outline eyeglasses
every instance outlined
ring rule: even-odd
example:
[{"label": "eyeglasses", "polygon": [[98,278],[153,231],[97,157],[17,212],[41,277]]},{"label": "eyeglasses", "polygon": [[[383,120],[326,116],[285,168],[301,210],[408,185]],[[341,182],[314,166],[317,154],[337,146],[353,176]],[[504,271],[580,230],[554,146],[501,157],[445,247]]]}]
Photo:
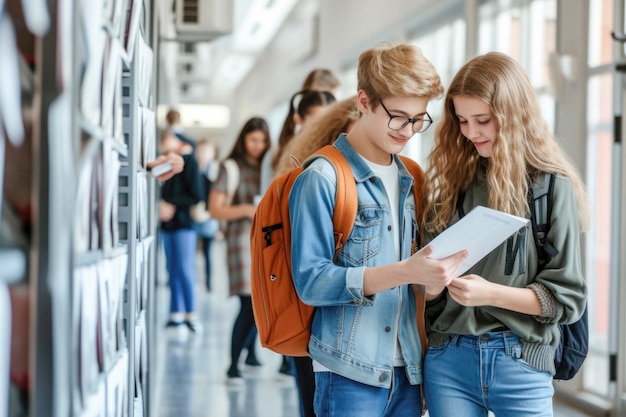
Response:
[{"label": "eyeglasses", "polygon": [[403,116],[395,116],[390,113],[381,100],[381,105],[389,117],[388,127],[392,130],[397,131],[402,129],[410,123],[412,124],[412,131],[415,133],[422,133],[427,130],[432,123],[432,119],[427,112],[424,114],[423,118],[411,118]]}]

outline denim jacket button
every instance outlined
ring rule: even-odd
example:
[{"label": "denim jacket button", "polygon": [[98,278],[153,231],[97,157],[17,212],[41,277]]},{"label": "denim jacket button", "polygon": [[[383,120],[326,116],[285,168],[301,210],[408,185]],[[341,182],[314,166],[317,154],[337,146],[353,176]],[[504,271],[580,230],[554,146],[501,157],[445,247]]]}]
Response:
[{"label": "denim jacket button", "polygon": [[379,378],[379,382],[384,382],[386,381],[388,377],[387,378],[387,374],[381,374]]},{"label": "denim jacket button", "polygon": [[392,329],[388,326],[386,327],[385,328],[385,332],[390,332],[391,330]]},{"label": "denim jacket button", "polygon": [[389,232],[390,231],[392,230],[392,226],[390,225],[389,224],[387,228]]}]

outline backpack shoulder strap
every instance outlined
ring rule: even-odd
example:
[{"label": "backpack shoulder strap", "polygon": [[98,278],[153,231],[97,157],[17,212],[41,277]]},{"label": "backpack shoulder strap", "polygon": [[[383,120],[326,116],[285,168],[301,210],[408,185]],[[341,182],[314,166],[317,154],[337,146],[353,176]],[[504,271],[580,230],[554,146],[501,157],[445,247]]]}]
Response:
[{"label": "backpack shoulder strap", "polygon": [[335,239],[335,260],[338,252],[345,243],[352,229],[356,216],[358,204],[358,200],[356,184],[350,165],[343,155],[338,149],[331,145],[327,145],[315,152],[312,157],[321,156],[328,160],[333,166],[336,172],[337,178],[336,203],[333,218],[333,224]]},{"label": "backpack shoulder strap", "polygon": [[546,173],[542,181],[535,181],[529,188],[529,194],[528,201],[530,210],[532,230],[540,262],[540,265],[545,265],[553,257],[558,254],[558,250],[551,244],[547,238],[547,234],[549,230],[552,208],[553,192],[556,175],[553,173]]},{"label": "backpack shoulder strap", "polygon": [[236,190],[239,185],[240,181],[240,174],[239,167],[235,160],[229,158],[223,161],[223,165],[227,172],[227,193],[229,204],[232,200],[235,194]]},{"label": "backpack shoulder strap", "polygon": [[[425,286],[414,284],[410,286],[416,301],[416,312],[417,328],[422,350],[422,357],[425,356],[428,345],[428,341],[426,333],[425,318],[425,307],[426,303],[425,296]],[[424,173],[421,167],[413,159],[399,155],[402,162],[414,178],[413,188],[416,207],[416,217],[420,223],[423,210],[422,187],[424,180]],[[419,242],[414,242],[414,250],[418,250]]]},{"label": "backpack shoulder strap", "polygon": [[413,184],[414,197],[415,199],[417,213],[416,214],[416,219],[421,219],[423,211],[423,202],[421,197],[423,182],[424,184],[424,174],[423,170],[419,164],[412,159],[403,155],[399,155],[401,160],[409,172],[412,176],[414,181]]},{"label": "backpack shoulder strap", "polygon": [[465,197],[465,191],[460,191],[457,197],[457,201],[456,206],[459,217],[459,219],[463,217],[464,217],[465,213],[463,206],[464,201]]}]

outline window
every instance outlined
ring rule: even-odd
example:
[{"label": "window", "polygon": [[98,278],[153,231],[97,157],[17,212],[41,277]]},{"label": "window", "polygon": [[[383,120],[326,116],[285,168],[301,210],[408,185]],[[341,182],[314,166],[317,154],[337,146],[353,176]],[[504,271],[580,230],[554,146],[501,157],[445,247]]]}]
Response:
[{"label": "window", "polygon": [[554,92],[550,86],[550,59],[556,49],[556,0],[528,0],[524,1],[502,0],[490,0],[482,3],[479,9],[478,53],[482,54],[491,51],[497,51],[505,53],[517,60],[524,68],[536,90],[544,116],[554,131],[555,102]]},{"label": "window", "polygon": [[586,260],[586,274],[589,288],[590,350],[583,376],[583,389],[606,398],[610,397],[609,377],[611,346],[611,320],[618,320],[617,316],[611,319],[612,293],[610,264],[611,260],[611,228],[613,129],[613,98],[617,93],[621,98],[621,92],[614,91],[613,72],[611,67],[613,42],[610,36],[613,24],[613,1],[603,0],[595,3],[589,9],[589,22],[588,63],[590,76],[587,81],[587,127],[588,131],[587,146],[587,175],[586,180],[591,206],[591,227],[587,237]]}]

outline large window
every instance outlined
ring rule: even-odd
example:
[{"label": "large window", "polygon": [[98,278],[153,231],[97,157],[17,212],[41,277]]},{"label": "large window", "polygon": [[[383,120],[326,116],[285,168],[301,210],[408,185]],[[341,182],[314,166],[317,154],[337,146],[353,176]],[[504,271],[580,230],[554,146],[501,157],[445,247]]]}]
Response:
[{"label": "large window", "polygon": [[508,54],[522,64],[537,92],[544,115],[550,126],[554,127],[555,104],[554,89],[551,85],[550,74],[550,63],[556,47],[556,0],[528,0],[524,1],[506,0],[491,0],[481,3],[479,10],[478,53],[482,54],[491,51],[498,51]]},{"label": "large window", "polygon": [[[460,17],[443,25],[432,31],[416,35],[412,38],[411,43],[420,47],[425,56],[430,60],[439,73],[444,87],[446,89],[454,75],[463,64],[465,60],[465,49],[463,40],[465,36],[465,21]],[[428,111],[435,123],[425,132],[417,135],[407,146],[404,153],[418,161],[422,167],[426,167],[426,160],[429,152],[432,147],[437,123],[441,119],[443,102],[443,97],[434,100],[429,104]]]},{"label": "large window", "polygon": [[611,208],[611,159],[613,137],[612,126],[612,96],[613,92],[612,74],[608,72],[590,77],[588,84],[587,118],[588,130],[587,186],[591,205],[591,227],[587,236],[586,261],[586,275],[589,291],[590,340],[591,350],[585,366],[583,385],[584,389],[602,396],[609,396],[609,328],[610,298]]},{"label": "large window", "polygon": [[587,241],[586,273],[589,287],[590,338],[591,348],[584,370],[583,379],[583,389],[606,398],[612,396],[610,384],[610,357],[616,346],[616,335],[611,328],[612,320],[620,320],[616,313],[616,298],[611,298],[618,293],[611,282],[611,257],[612,249],[611,234],[613,233],[611,208],[612,200],[613,139],[614,97],[619,101],[622,97],[622,91],[615,91],[613,68],[613,41],[610,35],[613,29],[613,2],[609,0],[599,0],[590,5],[589,14],[588,70],[590,75],[587,82],[587,127],[588,131],[587,146],[587,174],[586,179],[591,205],[592,222]]}]

